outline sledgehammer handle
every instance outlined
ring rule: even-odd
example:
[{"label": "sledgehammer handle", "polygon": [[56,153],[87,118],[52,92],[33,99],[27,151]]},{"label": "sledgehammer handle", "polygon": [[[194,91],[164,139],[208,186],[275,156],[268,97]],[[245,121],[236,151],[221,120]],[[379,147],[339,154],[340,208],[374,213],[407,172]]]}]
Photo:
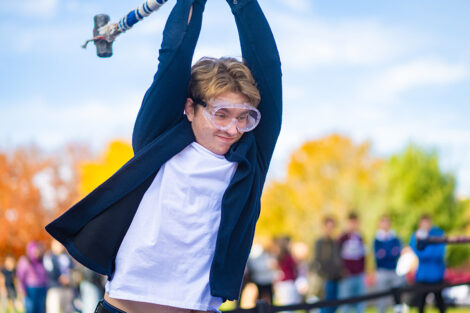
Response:
[{"label": "sledgehammer handle", "polygon": [[167,2],[167,0],[148,0],[142,4],[136,9],[130,12],[117,23],[117,32],[123,32],[131,28],[135,24],[141,20],[145,17],[158,10],[161,6]]}]

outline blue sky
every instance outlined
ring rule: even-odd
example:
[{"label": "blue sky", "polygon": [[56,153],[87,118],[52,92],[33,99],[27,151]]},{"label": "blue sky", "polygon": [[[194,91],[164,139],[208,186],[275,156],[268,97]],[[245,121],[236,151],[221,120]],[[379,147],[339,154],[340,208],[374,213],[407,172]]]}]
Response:
[{"label": "blue sky", "polygon": [[[376,155],[385,156],[401,151],[410,141],[439,152],[443,169],[457,174],[459,195],[470,196],[470,46],[468,38],[470,2],[463,0],[450,2],[422,0],[409,1],[343,0],[339,1],[293,0],[258,0],[270,22],[277,41],[283,65],[284,93],[284,124],[271,168],[271,177],[281,177],[290,152],[304,141],[335,132],[350,136],[357,141],[371,140]],[[79,46],[91,36],[94,14],[107,12],[114,22],[139,4],[141,0],[124,1],[30,0],[19,2],[8,0],[0,2],[0,31],[2,35],[0,54],[0,149],[9,149],[22,144],[34,143],[49,150],[54,150],[71,141],[85,141],[97,150],[112,138],[130,139],[133,123],[143,95],[150,84],[157,65],[157,52],[164,23],[175,0],[171,0],[161,9],[118,38],[114,44],[114,56],[109,59],[97,58],[92,44],[85,51]],[[203,27],[195,58],[203,56],[240,56],[237,34],[231,14],[224,0],[208,0]]]}]

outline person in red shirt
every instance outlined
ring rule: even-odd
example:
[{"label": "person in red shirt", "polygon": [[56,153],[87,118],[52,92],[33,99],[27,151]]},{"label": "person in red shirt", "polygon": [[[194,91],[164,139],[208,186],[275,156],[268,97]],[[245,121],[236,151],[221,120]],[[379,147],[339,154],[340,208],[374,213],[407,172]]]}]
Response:
[{"label": "person in red shirt", "polygon": [[[340,252],[343,265],[343,278],[340,283],[339,288],[339,298],[342,299],[358,296],[363,294],[365,289],[364,284],[365,255],[366,253],[365,246],[361,235],[359,232],[359,219],[356,213],[352,212],[348,215],[346,232],[341,235],[339,239]],[[341,308],[344,313],[350,312],[363,313],[365,308],[363,303],[357,303],[353,305],[344,305]]]},{"label": "person in red shirt", "polygon": [[290,251],[290,239],[288,236],[284,236],[277,239],[276,241],[278,249],[278,253],[277,257],[279,269],[279,275],[278,280],[275,285],[275,296],[278,304],[282,305],[286,305],[300,303],[301,299],[299,294],[296,288],[295,281],[298,275],[297,264]]}]

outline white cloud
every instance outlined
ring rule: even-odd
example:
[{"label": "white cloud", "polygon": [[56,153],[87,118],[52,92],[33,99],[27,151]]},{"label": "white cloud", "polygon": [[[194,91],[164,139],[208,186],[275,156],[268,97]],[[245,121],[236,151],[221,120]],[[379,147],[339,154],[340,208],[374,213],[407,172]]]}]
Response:
[{"label": "white cloud", "polygon": [[237,42],[235,43],[227,43],[226,45],[222,44],[206,44],[202,45],[196,49],[194,56],[193,61],[196,61],[205,56],[215,57],[219,57],[228,56],[235,57],[241,60],[241,54],[239,46]]},{"label": "white cloud", "polygon": [[[146,18],[137,24],[135,24],[131,30],[128,31],[133,33],[132,37],[133,36],[144,36],[148,39],[150,35],[161,34],[164,28],[166,21],[167,16],[159,13],[163,12],[155,12],[154,14]],[[118,22],[118,19],[113,19],[112,22]]]},{"label": "white cloud", "polygon": [[285,65],[297,70],[310,70],[317,65],[331,65],[335,66],[354,65],[363,65],[370,66],[390,60],[408,50],[413,49],[417,43],[412,43],[401,29],[386,29],[378,23],[373,21],[326,21],[312,17],[298,17],[279,12],[271,15],[272,19],[271,25],[276,36],[282,59]]},{"label": "white cloud", "polygon": [[466,65],[462,64],[448,64],[436,59],[421,59],[404,64],[396,65],[389,68],[367,81],[362,88],[361,92],[363,97],[366,99],[379,102],[384,101],[393,101],[402,93],[418,87],[431,86],[440,86],[450,84],[465,79],[468,75],[468,69]]},{"label": "white cloud", "polygon": [[14,36],[10,36],[5,39],[11,41],[5,46],[17,53],[35,53],[45,51],[51,51],[55,53],[62,52],[80,47],[82,43],[92,35],[92,25],[89,30],[85,27],[78,25],[61,25],[61,27],[57,27],[53,25],[30,27],[26,27],[21,24],[3,25],[6,34],[14,34]]},{"label": "white cloud", "polygon": [[312,0],[283,0],[285,1],[280,1],[283,5],[293,10],[300,12],[307,10],[311,8]]},{"label": "white cloud", "polygon": [[57,12],[59,4],[59,0],[25,0],[21,1],[4,1],[0,6],[0,10],[8,13],[12,13],[20,15],[29,17],[44,18],[48,18],[54,16]]},{"label": "white cloud", "polygon": [[[35,142],[43,147],[54,148],[74,140],[83,140],[93,145],[118,136],[130,139],[133,125],[136,116],[141,102],[141,95],[128,93],[118,95],[118,99],[108,99],[104,100],[95,98],[83,99],[78,99],[73,103],[66,105],[51,103],[40,97],[32,97],[28,100],[20,103],[13,104],[3,110],[0,119],[0,142],[11,142],[15,144],[22,143]],[[28,127],[18,128],[14,125],[21,125]]]}]

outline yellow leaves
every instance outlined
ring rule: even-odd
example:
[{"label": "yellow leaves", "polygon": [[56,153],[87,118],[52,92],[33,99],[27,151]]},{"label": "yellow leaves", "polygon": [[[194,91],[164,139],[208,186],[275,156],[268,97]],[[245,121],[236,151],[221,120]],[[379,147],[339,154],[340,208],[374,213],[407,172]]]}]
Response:
[{"label": "yellow leaves", "polygon": [[83,196],[89,193],[109,178],[121,167],[129,160],[133,157],[133,151],[130,144],[119,140],[113,140],[106,148],[100,157],[96,160],[92,161],[82,162],[79,166],[80,178],[81,176],[79,187],[80,194]]},{"label": "yellow leaves", "polygon": [[257,231],[257,235],[274,235],[284,233],[289,234],[295,238],[308,242],[312,241],[319,233],[322,216],[329,214],[342,218],[352,209],[357,208],[359,212],[366,210],[367,202],[367,195],[371,193],[374,186],[375,178],[380,167],[380,161],[370,155],[370,142],[356,144],[349,138],[337,134],[333,134],[320,139],[306,142],[298,149],[292,153],[288,167],[285,181],[268,184],[262,198],[262,209]]},{"label": "yellow leaves", "polygon": [[470,234],[470,222],[469,224],[470,218],[470,199],[466,199],[461,201],[461,205],[463,206],[464,218],[467,223],[465,227],[465,235],[469,236]]}]

